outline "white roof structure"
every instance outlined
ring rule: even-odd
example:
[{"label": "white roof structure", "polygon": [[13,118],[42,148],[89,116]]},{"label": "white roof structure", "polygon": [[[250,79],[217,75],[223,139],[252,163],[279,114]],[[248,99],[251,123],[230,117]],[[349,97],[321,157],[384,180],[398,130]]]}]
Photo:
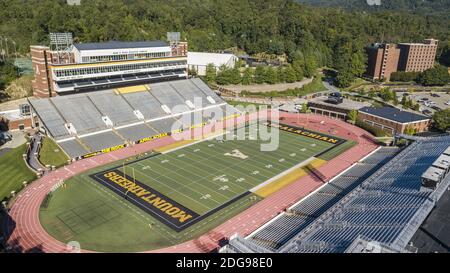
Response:
[{"label": "white roof structure", "polygon": [[237,59],[237,57],[233,54],[209,53],[201,52],[188,52],[187,55],[187,61],[189,66],[206,66],[211,63],[217,68],[223,65],[230,66],[228,67],[234,66],[234,63]]}]

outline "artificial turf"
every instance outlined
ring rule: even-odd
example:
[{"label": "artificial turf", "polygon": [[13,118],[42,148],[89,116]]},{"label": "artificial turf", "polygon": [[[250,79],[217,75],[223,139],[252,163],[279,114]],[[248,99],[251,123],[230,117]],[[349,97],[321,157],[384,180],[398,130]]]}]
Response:
[{"label": "artificial turf", "polygon": [[[332,147],[334,144],[279,130],[279,147],[275,151],[265,152],[260,150],[261,144],[267,142],[247,136],[245,140],[237,140],[226,137],[224,141],[216,139],[205,140],[177,149],[126,163],[124,168],[121,161],[94,169],[66,181],[66,187],[62,187],[55,192],[46,206],[41,208],[40,219],[43,226],[51,235],[63,242],[78,241],[83,249],[111,252],[151,250],[174,245],[197,237],[262,199],[253,193],[241,195],[264,182],[310,158]],[[91,178],[90,175],[109,169],[121,171],[204,217],[198,222],[178,232],[173,230],[150,214],[135,206],[120,195]],[[229,156],[238,150],[244,157]],[[228,136],[238,135],[234,130]],[[220,206],[228,202],[227,206]]]}]

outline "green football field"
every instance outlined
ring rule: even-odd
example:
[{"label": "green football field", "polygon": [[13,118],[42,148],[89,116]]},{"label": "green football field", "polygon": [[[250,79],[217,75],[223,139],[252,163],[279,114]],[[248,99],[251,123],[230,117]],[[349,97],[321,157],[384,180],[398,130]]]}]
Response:
[{"label": "green football field", "polygon": [[[255,187],[317,155],[333,148],[335,144],[285,131],[279,130],[279,144],[276,150],[268,152],[260,151],[261,144],[267,142],[257,138],[253,139],[247,132],[246,140],[233,139],[237,131],[229,132],[223,140],[216,138],[201,141],[160,154],[151,154],[143,158],[110,164],[87,172],[66,181],[66,187],[62,187],[47,197],[41,207],[40,219],[45,229],[53,236],[63,242],[78,241],[84,249],[103,251],[140,251],[160,248],[176,244],[195,238],[259,201],[262,198],[251,192]],[[183,223],[178,216],[193,216]]]}]

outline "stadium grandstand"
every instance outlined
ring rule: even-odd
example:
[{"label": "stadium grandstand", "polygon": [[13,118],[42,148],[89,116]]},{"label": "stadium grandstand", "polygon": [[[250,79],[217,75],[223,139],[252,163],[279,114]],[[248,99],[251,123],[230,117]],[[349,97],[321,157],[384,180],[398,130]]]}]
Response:
[{"label": "stadium grandstand", "polygon": [[63,94],[97,90],[178,79],[187,77],[187,42],[142,41],[134,42],[113,41],[100,43],[86,43],[72,44],[71,39],[66,42],[67,49],[53,49],[46,46],[30,46],[35,79],[33,81],[33,92],[35,97],[51,97]]},{"label": "stadium grandstand", "polygon": [[208,86],[198,78],[188,79],[150,84],[60,96],[49,98],[28,98],[32,111],[37,117],[39,121],[35,125],[56,141],[70,158],[76,159],[82,157],[86,157],[124,147],[129,144],[143,142],[178,131],[191,128],[215,120],[221,120],[227,117],[240,114],[239,112],[214,93]]},{"label": "stadium grandstand", "polygon": [[[450,184],[449,163],[446,159],[449,151],[450,135],[426,138],[410,138],[411,143],[403,149],[383,147],[366,157],[278,216],[245,238],[237,234],[230,238],[229,243],[220,250],[225,253],[260,252],[299,253],[319,253],[342,252],[354,253],[369,252],[417,252],[417,248],[412,243],[413,236],[447,190]],[[443,175],[433,177],[436,183],[429,185],[429,168],[441,168]]]}]

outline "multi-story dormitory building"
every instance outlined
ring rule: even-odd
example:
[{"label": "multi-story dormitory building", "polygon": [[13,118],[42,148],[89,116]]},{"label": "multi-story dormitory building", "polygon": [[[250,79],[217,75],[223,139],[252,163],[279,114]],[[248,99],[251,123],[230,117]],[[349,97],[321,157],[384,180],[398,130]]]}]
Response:
[{"label": "multi-story dormitory building", "polygon": [[412,72],[421,72],[433,67],[439,40],[431,39],[427,39],[422,43],[411,43],[389,44],[385,44],[375,43],[365,49],[368,57],[368,63],[365,75],[375,80],[385,80],[389,81],[392,73],[397,71]]},{"label": "multi-story dormitory building", "polygon": [[47,46],[31,46],[31,54],[35,78],[33,82],[33,92],[35,97],[52,97],[57,95],[117,87],[138,84],[151,83],[157,81],[173,80],[187,77],[187,42],[179,42],[175,44],[169,44],[163,41],[121,42],[115,41],[113,42],[73,44],[66,52],[51,51]]}]

